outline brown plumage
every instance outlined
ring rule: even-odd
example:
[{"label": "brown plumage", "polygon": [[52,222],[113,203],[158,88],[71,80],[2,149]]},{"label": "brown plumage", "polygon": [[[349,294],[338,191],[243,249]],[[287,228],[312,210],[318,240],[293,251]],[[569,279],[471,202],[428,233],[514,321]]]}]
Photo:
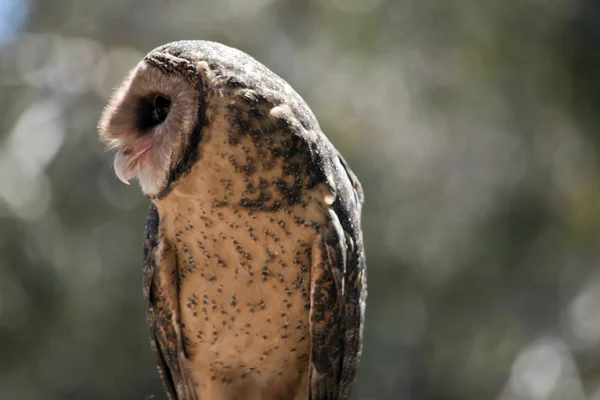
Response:
[{"label": "brown plumage", "polygon": [[108,105],[100,122],[100,137],[111,147],[119,149],[115,158],[115,172],[124,182],[137,176],[143,191],[152,201],[146,224],[144,271],[144,289],[151,342],[163,383],[170,399],[231,400],[342,400],[348,398],[360,356],[366,291],[366,280],[360,214],[363,197],[360,183],[322,132],[310,109],[288,84],[248,55],[220,44],[201,41],[183,41],[164,45],[150,52],[133,71]]}]

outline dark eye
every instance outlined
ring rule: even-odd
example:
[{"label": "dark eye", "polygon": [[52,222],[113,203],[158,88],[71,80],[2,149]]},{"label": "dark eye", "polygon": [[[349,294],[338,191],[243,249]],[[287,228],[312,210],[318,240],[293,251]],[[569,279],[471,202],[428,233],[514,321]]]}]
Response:
[{"label": "dark eye", "polygon": [[161,95],[153,95],[149,96],[145,96],[140,98],[137,106],[136,121],[137,128],[142,132],[145,132],[164,122],[167,118],[170,110],[171,103],[170,99]]},{"label": "dark eye", "polygon": [[154,100],[154,110],[156,118],[158,123],[162,123],[167,117],[170,110],[171,102],[170,100],[162,96],[156,96]]}]

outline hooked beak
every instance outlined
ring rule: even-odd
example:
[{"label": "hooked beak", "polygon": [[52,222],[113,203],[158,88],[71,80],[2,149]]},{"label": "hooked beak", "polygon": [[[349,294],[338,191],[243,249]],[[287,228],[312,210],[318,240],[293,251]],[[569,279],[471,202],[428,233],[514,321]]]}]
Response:
[{"label": "hooked beak", "polygon": [[114,162],[115,174],[125,184],[130,185],[129,181],[139,175],[141,171],[146,165],[148,161],[149,151],[153,143],[145,141],[146,142],[141,142],[125,144],[120,147],[115,157]]}]

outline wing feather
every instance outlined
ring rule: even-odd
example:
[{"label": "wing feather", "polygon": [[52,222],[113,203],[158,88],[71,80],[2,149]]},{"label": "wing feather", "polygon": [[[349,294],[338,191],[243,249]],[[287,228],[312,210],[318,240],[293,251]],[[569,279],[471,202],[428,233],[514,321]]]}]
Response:
[{"label": "wing feather", "polygon": [[151,346],[154,352],[158,371],[169,400],[188,399],[186,395],[187,389],[180,365],[179,356],[182,352],[180,334],[177,328],[178,318],[176,260],[174,252],[169,247],[160,237],[158,212],[155,206],[151,204],[146,221],[144,248],[144,295],[147,305],[147,321]]},{"label": "wing feather", "polygon": [[365,261],[360,224],[360,210],[364,199],[361,184],[340,155],[336,169],[336,181],[338,193],[330,211],[328,222],[322,229],[313,247],[313,259],[311,273],[311,307],[310,316],[312,340],[310,382],[310,400],[344,400],[348,398],[352,383],[355,377],[361,351],[366,289]]}]

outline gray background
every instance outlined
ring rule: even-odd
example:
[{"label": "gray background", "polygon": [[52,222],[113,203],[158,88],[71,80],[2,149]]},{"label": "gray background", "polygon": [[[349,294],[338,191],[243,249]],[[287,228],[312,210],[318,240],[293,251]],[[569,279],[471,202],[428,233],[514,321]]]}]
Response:
[{"label": "gray background", "polygon": [[353,400],[487,400],[599,399],[600,369],[600,159],[600,3],[596,0],[449,1],[407,0],[246,1],[118,0],[0,0],[0,399],[165,399],[147,339],[141,288],[141,249],[144,219],[148,204],[138,187],[121,185],[112,172],[112,155],[101,148],[95,125],[112,89],[146,52],[161,44],[178,39],[210,39],[245,50],[291,83],[312,107],[324,131],[345,156],[365,186],[364,228],[369,270],[369,292],[363,361],[353,395]]}]

